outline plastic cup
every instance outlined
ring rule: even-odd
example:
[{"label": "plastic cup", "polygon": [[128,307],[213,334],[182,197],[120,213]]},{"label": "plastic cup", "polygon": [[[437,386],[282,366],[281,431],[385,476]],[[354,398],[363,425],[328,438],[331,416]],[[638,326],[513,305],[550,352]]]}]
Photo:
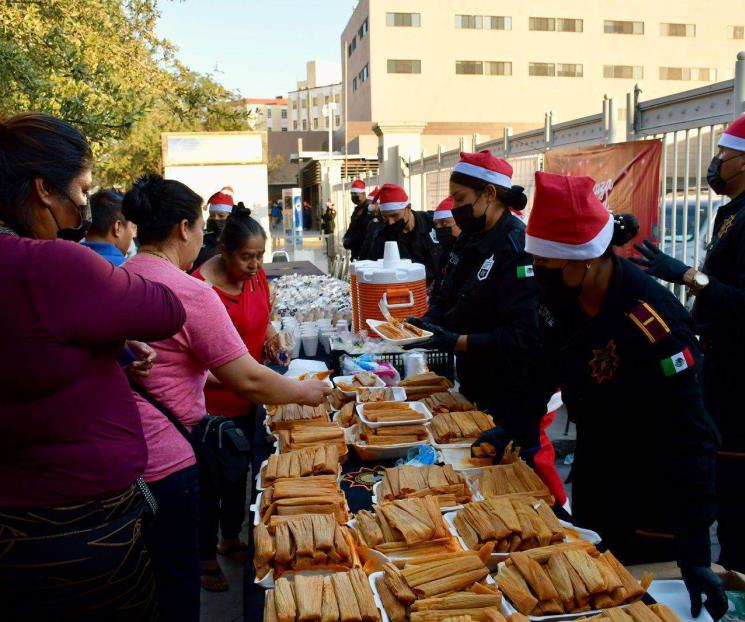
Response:
[{"label": "plastic cup", "polygon": [[317,332],[315,335],[310,335],[304,334],[302,337],[302,343],[303,349],[305,356],[310,357],[316,356],[319,340]]}]

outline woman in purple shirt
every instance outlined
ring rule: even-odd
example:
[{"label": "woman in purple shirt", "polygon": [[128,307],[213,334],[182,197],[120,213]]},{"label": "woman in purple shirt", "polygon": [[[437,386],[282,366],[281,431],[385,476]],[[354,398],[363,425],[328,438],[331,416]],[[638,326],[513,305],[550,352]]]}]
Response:
[{"label": "woman in purple shirt", "polygon": [[126,340],[158,341],[178,332],[185,319],[184,307],[167,287],[121,270],[78,244],[56,239],[79,240],[84,232],[81,214],[91,185],[92,152],[82,134],[65,122],[41,113],[25,113],[0,122],[0,325],[4,329],[0,345],[0,599],[3,619],[63,620],[148,620],[157,616],[150,562],[141,539],[141,516],[145,504],[137,481],[145,470],[147,452],[138,411],[124,372],[117,361]]}]

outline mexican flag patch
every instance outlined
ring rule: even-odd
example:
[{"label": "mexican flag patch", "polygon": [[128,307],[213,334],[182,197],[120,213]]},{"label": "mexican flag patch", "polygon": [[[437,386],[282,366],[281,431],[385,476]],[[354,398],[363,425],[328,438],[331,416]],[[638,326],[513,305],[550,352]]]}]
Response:
[{"label": "mexican flag patch", "polygon": [[695,364],[695,360],[691,354],[690,350],[687,348],[682,351],[675,354],[670,357],[663,360],[660,363],[665,376],[671,376],[684,371]]},{"label": "mexican flag patch", "polygon": [[534,269],[532,265],[517,266],[517,278],[520,279],[534,277]]}]

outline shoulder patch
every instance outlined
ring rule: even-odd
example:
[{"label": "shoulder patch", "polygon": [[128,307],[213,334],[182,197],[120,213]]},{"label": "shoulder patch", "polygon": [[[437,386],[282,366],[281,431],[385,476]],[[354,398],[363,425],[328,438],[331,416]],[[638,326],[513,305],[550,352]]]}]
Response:
[{"label": "shoulder patch", "polygon": [[653,307],[644,301],[640,301],[637,305],[631,308],[626,314],[629,319],[639,330],[651,344],[655,344],[670,335],[671,331],[670,327]]}]

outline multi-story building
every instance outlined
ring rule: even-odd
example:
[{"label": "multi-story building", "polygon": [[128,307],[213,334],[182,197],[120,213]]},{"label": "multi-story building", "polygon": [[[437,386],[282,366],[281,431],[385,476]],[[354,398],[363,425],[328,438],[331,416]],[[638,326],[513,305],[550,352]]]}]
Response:
[{"label": "multi-story building", "polygon": [[288,131],[288,100],[281,95],[273,99],[251,98],[239,100],[236,104],[245,108],[253,122],[254,129],[258,131],[266,131],[271,132]]},{"label": "multi-story building", "polygon": [[625,119],[625,95],[638,84],[646,99],[731,78],[737,52],[745,47],[745,13],[742,0],[723,0],[714,4],[703,0],[631,0],[606,2],[575,0],[560,3],[550,0],[437,0],[360,0],[341,36],[342,60],[346,60],[347,138],[351,152],[369,152],[371,146],[385,145],[385,135],[400,134],[407,149],[432,154],[439,144],[452,149],[463,136],[478,133],[482,140],[501,136],[506,126],[517,132],[541,125],[548,110],[559,120],[599,113],[603,96],[613,97],[619,120]]},{"label": "multi-story building", "polygon": [[306,79],[297,83],[297,89],[288,93],[289,111],[289,131],[320,131],[329,132],[329,118],[328,109],[324,112],[324,106],[332,105],[330,120],[332,130],[338,130],[342,125],[343,121],[342,100],[341,71],[338,64],[319,61],[309,61],[306,65]]}]

